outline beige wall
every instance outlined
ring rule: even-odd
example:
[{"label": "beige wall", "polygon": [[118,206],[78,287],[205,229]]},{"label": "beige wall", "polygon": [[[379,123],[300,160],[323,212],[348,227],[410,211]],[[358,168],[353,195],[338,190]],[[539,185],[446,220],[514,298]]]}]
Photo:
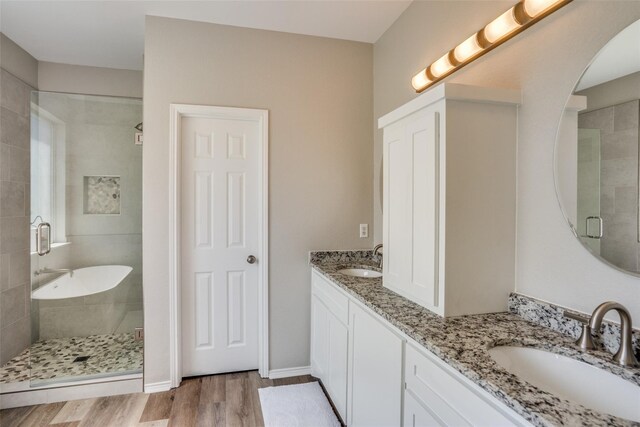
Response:
[{"label": "beige wall", "polygon": [[71,93],[142,98],[142,71],[83,66],[40,61],[38,67],[38,90]]},{"label": "beige wall", "polygon": [[[450,82],[522,89],[524,101],[519,114],[516,291],[589,313],[598,303],[611,299],[619,301],[630,308],[636,327],[640,322],[640,279],[617,271],[594,258],[572,235],[559,207],[554,188],[553,158],[556,133],[565,103],[584,70],[602,46],[623,28],[640,18],[640,2],[626,1],[576,1],[452,76]],[[437,58],[509,7],[513,2],[432,1],[413,3],[374,46],[374,114],[376,118],[415,97],[410,85],[412,75]],[[376,130],[374,177],[376,240],[381,236],[381,214],[378,198],[379,171],[382,133]]]},{"label": "beige wall", "polygon": [[582,113],[634,100],[640,99],[640,71],[632,74],[577,92],[578,95],[582,95],[587,97],[587,108]]},{"label": "beige wall", "polygon": [[39,61],[6,36],[0,32],[0,66],[11,74],[17,77],[30,86],[45,91],[127,97],[142,98],[142,71],[94,67]]},{"label": "beige wall", "polygon": [[5,36],[0,33],[0,198],[0,366],[24,350],[31,342],[30,311],[29,227],[30,153],[30,96],[37,73],[37,61]]},{"label": "beige wall", "polygon": [[38,83],[38,61],[32,56],[18,45],[2,33],[0,33],[0,66],[9,73],[17,77],[31,87],[36,88]]},{"label": "beige wall", "polygon": [[143,163],[144,208],[143,219],[145,334],[145,384],[169,380],[168,229],[169,104],[173,102],[268,109],[270,113],[269,201],[270,205],[270,369],[309,366],[310,272],[307,262],[309,250],[317,249],[371,248],[372,240],[358,238],[358,223],[372,223],[372,48],[370,44],[161,18],[147,17],[145,40],[144,103],[145,141]]}]

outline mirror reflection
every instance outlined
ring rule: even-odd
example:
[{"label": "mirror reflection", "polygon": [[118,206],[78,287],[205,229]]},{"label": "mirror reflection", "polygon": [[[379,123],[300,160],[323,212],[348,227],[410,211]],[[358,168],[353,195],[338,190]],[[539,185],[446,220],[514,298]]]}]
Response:
[{"label": "mirror reflection", "polygon": [[603,260],[620,269],[635,274],[640,273],[639,176],[640,58],[640,21],[637,21],[614,37],[598,54],[581,78],[567,104],[560,126],[556,148],[556,181],[559,199],[566,217],[574,233],[591,252]]}]

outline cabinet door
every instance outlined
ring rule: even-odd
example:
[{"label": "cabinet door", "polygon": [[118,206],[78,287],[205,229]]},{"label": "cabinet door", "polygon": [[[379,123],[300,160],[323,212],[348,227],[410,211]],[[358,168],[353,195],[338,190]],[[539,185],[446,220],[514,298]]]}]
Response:
[{"label": "cabinet door", "polygon": [[410,391],[405,390],[404,408],[403,427],[443,427],[447,425],[433,415],[415,399]]},{"label": "cabinet door", "polygon": [[440,196],[441,160],[441,132],[444,110],[444,101],[425,108],[384,129],[384,171],[383,236],[385,248],[384,285],[402,295],[432,310],[440,305],[439,284],[439,264]]},{"label": "cabinet door", "polygon": [[412,237],[411,232],[412,199],[411,195],[412,179],[411,167],[412,163],[412,155],[411,146],[407,142],[404,131],[404,121],[390,126],[384,129],[383,152],[383,238],[384,249],[383,282],[385,287],[398,291],[406,288],[405,284],[409,279],[409,274],[411,267],[411,258],[410,253]]},{"label": "cabinet door", "polygon": [[329,362],[329,313],[325,305],[314,295],[312,295],[311,310],[311,371],[312,375],[320,379],[324,382],[326,378],[328,370]]},{"label": "cabinet door", "polygon": [[329,330],[328,339],[328,371],[323,382],[329,393],[332,401],[343,420],[346,420],[347,390],[348,339],[348,327],[329,312],[328,321]]},{"label": "cabinet door", "polygon": [[347,393],[348,338],[349,332],[348,327],[339,320],[315,294],[312,298],[311,345],[311,374],[320,379],[342,419],[346,419]]},{"label": "cabinet door", "polygon": [[350,317],[350,362],[349,366],[350,378],[350,398],[349,425],[355,427],[385,427],[401,425],[402,367],[402,352],[403,340],[384,324],[350,301],[349,307]]}]

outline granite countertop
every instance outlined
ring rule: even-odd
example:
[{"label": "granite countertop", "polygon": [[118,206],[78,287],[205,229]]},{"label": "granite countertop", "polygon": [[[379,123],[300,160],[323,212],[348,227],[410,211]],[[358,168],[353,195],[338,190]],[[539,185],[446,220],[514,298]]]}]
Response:
[{"label": "granite countertop", "polygon": [[352,257],[341,255],[319,259],[311,258],[311,265],[315,270],[386,320],[527,420],[537,426],[578,425],[607,426],[631,426],[640,424],[592,410],[545,392],[508,372],[493,361],[488,352],[491,347],[502,345],[513,345],[535,347],[574,358],[611,372],[640,386],[640,368],[623,368],[611,362],[611,354],[605,351],[581,352],[571,337],[535,324],[509,312],[454,317],[445,319],[382,286],[382,279],[360,278],[348,276],[338,273],[340,268],[375,265],[362,257]]}]

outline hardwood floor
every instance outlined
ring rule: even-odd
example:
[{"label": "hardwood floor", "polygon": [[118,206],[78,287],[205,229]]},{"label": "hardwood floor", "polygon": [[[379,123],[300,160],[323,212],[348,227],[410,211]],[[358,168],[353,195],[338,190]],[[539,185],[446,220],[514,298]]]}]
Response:
[{"label": "hardwood floor", "polygon": [[298,384],[317,380],[309,375],[273,380],[260,378],[257,371],[245,372],[184,379],[180,387],[170,391],[152,394],[140,393],[72,401],[10,409],[0,411],[0,427],[23,427],[44,426],[67,427],[125,427],[204,426],[264,426],[258,392],[259,388],[271,386]]}]

